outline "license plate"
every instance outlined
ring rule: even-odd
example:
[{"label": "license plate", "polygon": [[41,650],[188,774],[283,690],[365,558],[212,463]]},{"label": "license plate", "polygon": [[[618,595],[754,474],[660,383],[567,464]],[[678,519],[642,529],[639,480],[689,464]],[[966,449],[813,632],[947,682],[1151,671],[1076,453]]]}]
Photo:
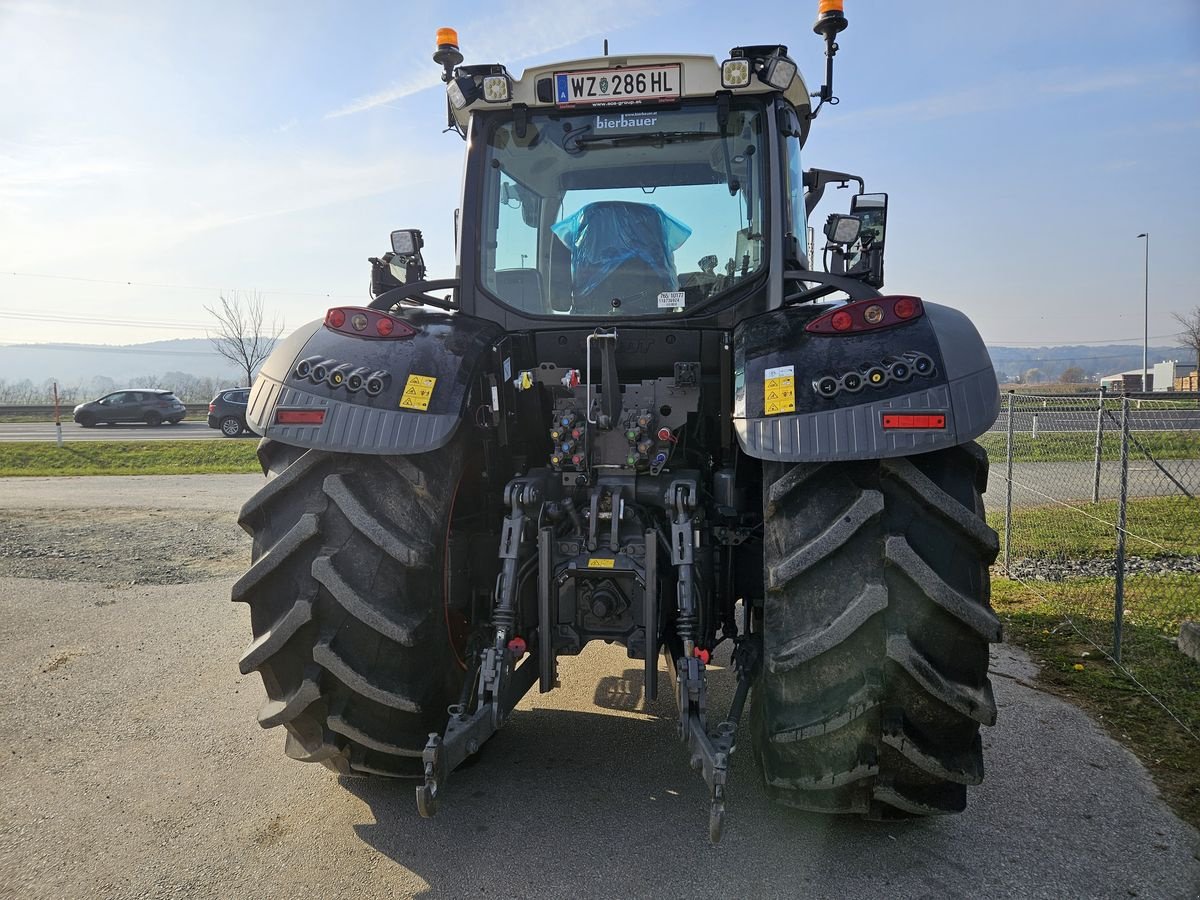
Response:
[{"label": "license plate", "polygon": [[679,99],[681,92],[681,67],[677,64],[670,65],[555,73],[556,104],[561,108],[585,106],[612,106],[635,103],[658,102],[669,102]]}]

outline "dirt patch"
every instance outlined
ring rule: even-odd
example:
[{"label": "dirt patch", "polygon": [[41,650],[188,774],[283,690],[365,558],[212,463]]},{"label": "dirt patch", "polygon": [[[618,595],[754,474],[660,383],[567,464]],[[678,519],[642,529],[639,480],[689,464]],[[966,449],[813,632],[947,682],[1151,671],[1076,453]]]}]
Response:
[{"label": "dirt patch", "polygon": [[104,508],[89,510],[50,509],[0,510],[0,576],[121,584],[176,584],[241,574],[249,565],[250,539],[237,525],[233,514],[198,510]]}]

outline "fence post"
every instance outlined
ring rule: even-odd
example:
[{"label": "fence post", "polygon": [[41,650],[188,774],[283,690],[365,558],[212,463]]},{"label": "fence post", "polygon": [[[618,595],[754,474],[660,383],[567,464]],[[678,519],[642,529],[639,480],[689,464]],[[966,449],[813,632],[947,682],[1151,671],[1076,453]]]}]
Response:
[{"label": "fence post", "polygon": [[1128,482],[1129,410],[1129,399],[1125,396],[1122,401],[1121,427],[1122,431],[1120,457],[1120,484],[1116,541],[1114,604],[1114,622],[1113,655],[1116,662],[1121,663],[1122,632],[1123,628],[1125,563]]},{"label": "fence post", "polygon": [[60,410],[58,389],[57,388],[57,382],[53,382],[54,415],[56,430],[56,441],[58,447],[62,447],[63,443]]},{"label": "fence post", "polygon": [[1010,563],[1011,534],[1012,530],[1012,501],[1013,489],[1012,485],[1013,463],[1013,435],[1014,431],[1013,414],[1013,391],[1007,394],[1007,428],[1006,451],[1006,499],[1005,522],[1004,563],[1005,576],[1011,578]]},{"label": "fence post", "polygon": [[1094,470],[1094,481],[1092,503],[1099,503],[1101,471],[1104,412],[1105,388],[1101,385],[1099,395],[1099,401],[1097,417],[1094,457],[1095,461]]}]

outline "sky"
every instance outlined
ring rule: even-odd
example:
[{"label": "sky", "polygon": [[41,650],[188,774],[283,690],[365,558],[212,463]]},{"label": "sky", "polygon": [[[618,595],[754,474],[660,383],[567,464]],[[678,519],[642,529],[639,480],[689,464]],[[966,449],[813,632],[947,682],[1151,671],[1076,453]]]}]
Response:
[{"label": "sky", "polygon": [[[366,302],[370,257],[386,251],[392,228],[422,228],[431,278],[453,275],[453,211],[459,202],[463,141],[444,131],[446,102],[432,54],[437,26],[457,27],[466,63],[503,62],[515,76],[529,66],[599,54],[605,37],[613,53],[704,53],[722,59],[733,44],[785,43],[815,92],[824,78],[823,41],[810,31],[817,3],[722,4],[687,0],[597,0],[571,5],[532,0],[463,0],[453,5],[385,2],[137,2],[0,0],[0,277],[0,342],[129,343],[205,335],[221,292],[261,292],[269,313],[290,329],[321,316],[330,305]],[[1149,232],[1149,342],[1168,345],[1179,328],[1170,315],[1200,306],[1200,3],[1190,0],[1137,4],[1092,0],[902,3],[891,0],[846,0],[849,29],[840,36],[834,86],[841,104],[821,110],[806,146],[804,164],[864,175],[868,190],[890,193],[886,289],[958,307],[973,319],[988,343],[1028,346],[1143,339],[1144,244]],[[848,210],[848,194],[830,189],[813,219]]]}]

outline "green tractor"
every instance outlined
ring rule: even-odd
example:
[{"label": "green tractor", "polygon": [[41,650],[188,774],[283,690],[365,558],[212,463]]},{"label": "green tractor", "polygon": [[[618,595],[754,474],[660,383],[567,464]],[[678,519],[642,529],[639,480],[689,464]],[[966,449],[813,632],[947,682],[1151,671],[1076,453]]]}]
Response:
[{"label": "green tractor", "polygon": [[[997,379],[978,332],[961,312],[911,296],[882,294],[888,195],[865,193],[861,177],[801,166],[801,149],[820,106],[834,101],[831,63],[846,22],[839,2],[822,1],[814,30],[826,40],[826,84],[811,96],[782,44],[735,47],[723,62],[694,55],[607,56],[536,67],[515,78],[499,63],[465,65],[453,30],[440,30],[435,61],[443,66],[450,126],[467,141],[454,279],[428,279],[418,230],[394,231],[391,253],[372,261],[372,303],[335,309],[283,340],[255,380],[246,421],[265,437],[258,453],[268,480],[239,518],[253,538],[253,563],[232,594],[249,605],[254,637],[239,666],[261,674],[267,697],[258,722],[286,729],[286,755],[346,774],[412,779],[422,815],[433,815],[453,770],[484,745],[533,686],[546,693],[558,685],[557,661],[597,639],[621,645],[644,666],[645,697],[669,690],[678,700],[678,736],[710,790],[710,838],[721,837],[730,763],[748,699],[750,740],[769,795],[789,807],[883,818],[958,812],[983,774],[979,728],[996,720],[987,659],[1001,628],[989,605],[989,572],[998,540],[983,518],[988,457],[973,441],[998,415]],[[827,185],[856,186],[848,214],[828,215],[817,254],[808,222]],[[708,674],[721,644],[737,686],[729,711],[709,709]]]}]

